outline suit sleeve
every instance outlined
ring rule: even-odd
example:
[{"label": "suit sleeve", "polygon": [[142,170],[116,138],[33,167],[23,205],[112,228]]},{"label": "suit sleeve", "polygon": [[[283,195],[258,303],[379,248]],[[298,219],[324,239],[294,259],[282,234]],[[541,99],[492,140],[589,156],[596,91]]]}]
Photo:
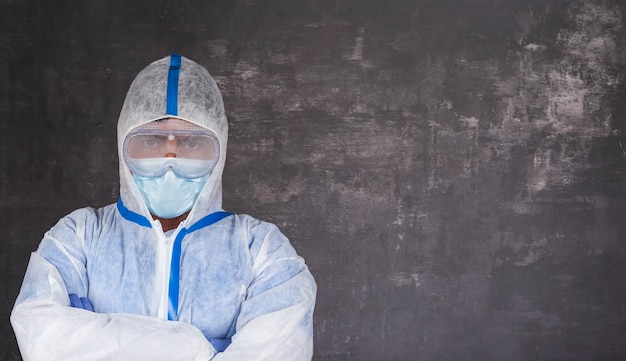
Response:
[{"label": "suit sleeve", "polygon": [[223,352],[216,355],[213,361],[256,360],[291,361],[310,361],[313,353],[313,316],[316,294],[316,284],[303,259],[298,256],[286,237],[273,224],[263,238],[260,246],[253,256],[253,269],[255,277],[249,288],[236,324],[236,332],[232,339],[232,344]]},{"label": "suit sleeve", "polygon": [[[49,360],[80,360],[85,361],[108,360],[198,360],[207,361],[215,355],[215,351],[197,328],[189,324],[138,315],[116,313],[112,314],[96,313],[70,306],[69,293],[85,296],[88,285],[85,265],[84,244],[79,227],[70,226],[82,223],[72,219],[81,213],[74,213],[59,222],[55,228],[64,232],[47,232],[36,252],[32,253],[19,295],[11,314],[11,321],[22,356],[25,361]],[[64,239],[57,238],[58,234],[62,234]]]}]

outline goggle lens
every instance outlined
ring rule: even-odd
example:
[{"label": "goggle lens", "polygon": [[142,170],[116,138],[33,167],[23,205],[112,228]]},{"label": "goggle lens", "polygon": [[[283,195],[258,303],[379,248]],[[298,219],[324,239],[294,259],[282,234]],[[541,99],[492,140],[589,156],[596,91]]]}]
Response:
[{"label": "goggle lens", "polygon": [[198,178],[210,173],[217,163],[219,152],[218,141],[212,133],[207,131],[199,132],[163,130],[151,130],[134,132],[128,135],[124,143],[124,159],[132,172],[143,177],[157,177],[162,175],[170,169],[179,175],[188,178]]},{"label": "goggle lens", "polygon": [[208,160],[216,157],[216,143],[213,137],[205,135],[186,135],[162,134],[134,134],[129,137],[127,151],[129,158],[157,158],[166,156],[166,154],[173,153],[178,158],[199,159]]}]

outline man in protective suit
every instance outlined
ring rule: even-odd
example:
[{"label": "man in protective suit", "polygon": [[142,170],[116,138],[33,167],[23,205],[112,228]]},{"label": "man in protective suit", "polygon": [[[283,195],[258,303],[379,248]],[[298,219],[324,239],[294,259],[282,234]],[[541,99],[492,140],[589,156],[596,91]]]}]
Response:
[{"label": "man in protective suit", "polygon": [[118,122],[118,145],[120,180],[120,198],[118,202],[98,209],[88,208],[78,209],[60,220],[44,237],[36,252],[32,253],[22,287],[11,315],[11,321],[24,360],[165,360],[169,361],[184,360],[311,360],[313,348],[312,318],[317,287],[306,265],[276,226],[245,215],[223,212],[221,179],[225,161],[228,127],[221,94],[214,80],[202,66],[175,53],[149,65],[137,75],[128,92]]}]

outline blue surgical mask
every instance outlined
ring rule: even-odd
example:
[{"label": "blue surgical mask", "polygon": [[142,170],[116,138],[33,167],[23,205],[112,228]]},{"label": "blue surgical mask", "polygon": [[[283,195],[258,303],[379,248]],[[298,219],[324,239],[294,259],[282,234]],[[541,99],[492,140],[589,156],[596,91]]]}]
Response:
[{"label": "blue surgical mask", "polygon": [[133,178],[138,187],[149,210],[152,214],[161,218],[168,219],[174,218],[183,214],[191,209],[207,181],[208,175],[203,177],[190,179],[181,177],[170,170],[163,175],[155,178],[143,177],[133,174]]}]

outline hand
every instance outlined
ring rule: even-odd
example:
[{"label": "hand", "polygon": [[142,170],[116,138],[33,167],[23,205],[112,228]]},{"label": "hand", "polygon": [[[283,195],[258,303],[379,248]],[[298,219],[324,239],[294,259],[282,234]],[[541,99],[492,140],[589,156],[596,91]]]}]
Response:
[{"label": "hand", "polygon": [[70,302],[70,306],[76,308],[80,308],[89,311],[94,311],[93,307],[90,301],[85,297],[79,297],[78,295],[74,294],[69,294]]}]

